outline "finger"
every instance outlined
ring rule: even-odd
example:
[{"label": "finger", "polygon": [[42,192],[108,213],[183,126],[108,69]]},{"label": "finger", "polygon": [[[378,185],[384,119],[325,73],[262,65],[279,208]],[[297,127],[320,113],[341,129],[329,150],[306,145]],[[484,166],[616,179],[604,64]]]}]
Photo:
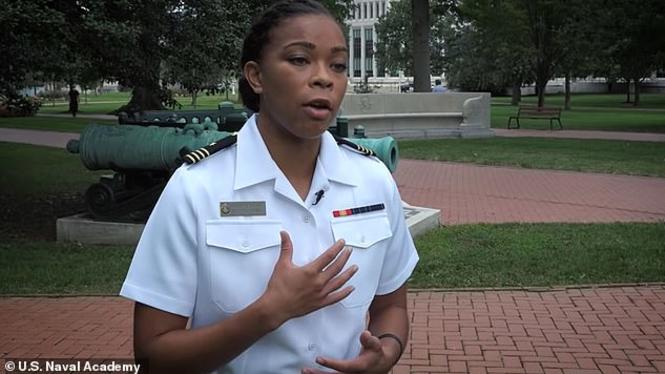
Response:
[{"label": "finger", "polygon": [[289,234],[285,231],[280,231],[281,245],[279,260],[280,261],[288,262],[289,264],[292,263],[293,245],[290,238]]},{"label": "finger", "polygon": [[383,350],[381,344],[379,337],[373,336],[371,332],[366,329],[360,336],[360,343],[365,349],[379,352]]},{"label": "finger", "polygon": [[348,282],[353,275],[358,271],[358,266],[354,264],[347,269],[343,273],[327,282],[326,286],[322,289],[322,294],[325,295],[330,293],[336,291]]},{"label": "finger", "polygon": [[352,286],[347,286],[341,290],[327,294],[321,305],[321,308],[330,305],[337,303],[345,298],[354,291],[355,288]]},{"label": "finger", "polygon": [[362,354],[350,360],[340,360],[323,357],[317,357],[316,361],[318,364],[343,373],[359,373],[366,372],[370,367],[373,360],[372,355],[376,355],[376,353],[368,354],[362,353]]},{"label": "finger", "polygon": [[323,272],[326,283],[328,281],[338,274],[344,267],[351,255],[352,251],[350,247],[344,247],[339,256],[335,259],[333,263],[328,266]]},{"label": "finger", "polygon": [[345,243],[344,240],[338,240],[328,249],[313,261],[309,264],[314,268],[315,272],[319,273],[335,259],[343,248]]},{"label": "finger", "polygon": [[[330,374],[332,373],[328,372],[312,368],[305,368],[300,372],[303,374]],[[338,372],[337,374],[339,374]]]}]

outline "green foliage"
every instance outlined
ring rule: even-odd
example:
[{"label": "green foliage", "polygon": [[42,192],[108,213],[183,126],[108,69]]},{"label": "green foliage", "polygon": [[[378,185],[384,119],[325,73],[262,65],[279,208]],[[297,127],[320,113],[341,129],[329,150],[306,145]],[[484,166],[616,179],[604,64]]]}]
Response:
[{"label": "green foliage", "polygon": [[[380,18],[375,27],[377,32],[376,53],[378,64],[383,66],[388,71],[395,73],[399,70],[403,70],[407,76],[414,74],[413,57],[413,36],[411,0],[400,0],[391,3],[390,11]],[[430,45],[430,66],[434,75],[440,75],[443,71],[443,54],[446,43],[445,39],[449,30],[456,19],[455,14],[454,1],[432,1],[430,18],[431,22]]]},{"label": "green foliage", "polygon": [[0,117],[23,117],[34,116],[37,112],[42,103],[38,97],[30,97],[14,95],[8,97],[0,95]]},{"label": "green foliage", "polygon": [[506,86],[525,83],[529,81],[531,67],[529,57],[532,53],[527,36],[528,30],[526,18],[516,1],[475,0],[477,1],[464,1],[460,4],[459,11],[460,18],[455,27],[446,31],[447,48],[444,63],[449,86],[466,91],[487,91],[497,94],[502,93]]}]

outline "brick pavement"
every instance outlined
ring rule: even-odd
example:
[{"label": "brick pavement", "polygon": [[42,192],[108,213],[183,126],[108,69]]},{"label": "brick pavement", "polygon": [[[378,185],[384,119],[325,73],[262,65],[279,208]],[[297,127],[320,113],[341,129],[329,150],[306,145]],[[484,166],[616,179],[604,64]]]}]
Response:
[{"label": "brick pavement", "polygon": [[[484,373],[665,373],[665,285],[542,291],[417,291],[408,293],[412,335],[403,357],[394,370],[393,374],[454,372]],[[115,297],[78,297],[74,298],[0,298],[0,357],[61,358],[126,358],[132,355],[131,336],[132,304],[127,300]]]},{"label": "brick pavement", "polygon": [[665,220],[665,178],[642,177],[502,167],[492,167],[466,164],[409,160],[401,160],[395,175],[403,200],[412,205],[432,207],[442,211],[441,221],[445,224],[524,222],[599,222],[634,221],[653,222]]}]

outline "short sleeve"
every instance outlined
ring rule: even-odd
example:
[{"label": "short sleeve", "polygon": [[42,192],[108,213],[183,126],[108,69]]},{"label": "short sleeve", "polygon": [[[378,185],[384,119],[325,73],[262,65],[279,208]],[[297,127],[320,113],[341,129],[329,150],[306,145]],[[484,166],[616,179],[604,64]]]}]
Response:
[{"label": "short sleeve", "polygon": [[197,220],[190,192],[187,187],[185,168],[181,167],[172,176],[149,217],[137,247],[126,278],[119,295],[161,310],[188,317],[192,315],[197,286]]},{"label": "short sleeve", "polygon": [[376,293],[378,295],[384,295],[393,292],[403,285],[411,275],[419,259],[414,243],[405,221],[401,198],[396,185],[393,179],[389,177],[392,194],[388,209],[390,222],[392,233],[383,265],[378,287]]}]

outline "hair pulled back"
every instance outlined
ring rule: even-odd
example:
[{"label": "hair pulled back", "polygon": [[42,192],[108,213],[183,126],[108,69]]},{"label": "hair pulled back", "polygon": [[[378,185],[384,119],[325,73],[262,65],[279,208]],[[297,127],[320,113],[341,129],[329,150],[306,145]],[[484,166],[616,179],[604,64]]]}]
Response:
[{"label": "hair pulled back", "polygon": [[[283,0],[274,4],[265,11],[252,25],[243,43],[240,66],[242,72],[246,63],[250,61],[254,61],[258,62],[261,60],[263,49],[270,41],[269,36],[270,31],[284,21],[290,18],[305,15],[323,15],[335,19],[327,8],[317,1],[311,0]],[[259,95],[255,93],[244,75],[242,73],[239,82],[239,91],[243,104],[252,111],[258,112],[260,107],[260,99]]]}]

